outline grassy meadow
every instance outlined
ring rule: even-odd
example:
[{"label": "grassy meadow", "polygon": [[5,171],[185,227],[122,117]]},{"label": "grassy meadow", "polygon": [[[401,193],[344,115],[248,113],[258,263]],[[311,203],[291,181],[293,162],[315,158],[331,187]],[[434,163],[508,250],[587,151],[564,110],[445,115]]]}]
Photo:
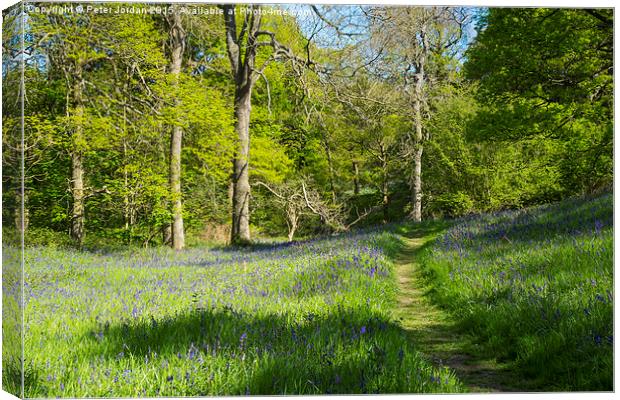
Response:
[{"label": "grassy meadow", "polygon": [[110,254],[97,254],[47,248],[31,248],[26,251],[26,397],[181,396],[213,395],[423,392],[458,392],[462,389],[451,372],[424,362],[391,315],[397,289],[390,262],[384,253],[396,244],[394,234],[376,231],[289,244],[273,245],[238,250],[197,248],[178,253],[168,249],[132,251]]},{"label": "grassy meadow", "polygon": [[[396,316],[398,285],[394,261],[402,249],[401,234],[416,229],[416,225],[402,224],[291,243],[274,243],[242,248],[198,247],[179,252],[166,248],[89,252],[46,246],[25,249],[25,397],[199,396],[204,395],[371,393],[452,393],[470,390],[448,367],[432,362]],[[609,194],[592,199],[573,199],[549,206],[468,217],[451,221],[425,222],[436,237],[416,255],[424,281],[416,283],[428,289],[429,300],[449,311],[461,332],[471,338],[473,352],[488,354],[513,371],[517,388],[523,377],[532,384],[523,390],[611,390],[613,377],[613,197]],[[4,373],[4,388],[18,387],[18,374]],[[18,255],[5,245],[4,259]],[[15,367],[5,357],[5,371]],[[5,302],[11,293],[5,280]]]},{"label": "grassy meadow", "polygon": [[430,285],[433,300],[452,311],[464,331],[471,333],[487,352],[500,360],[510,362],[513,369],[545,390],[613,390],[613,196],[608,194],[596,198],[572,199],[556,204],[533,208],[471,217],[460,220],[437,238],[433,245],[424,250],[421,262]]}]

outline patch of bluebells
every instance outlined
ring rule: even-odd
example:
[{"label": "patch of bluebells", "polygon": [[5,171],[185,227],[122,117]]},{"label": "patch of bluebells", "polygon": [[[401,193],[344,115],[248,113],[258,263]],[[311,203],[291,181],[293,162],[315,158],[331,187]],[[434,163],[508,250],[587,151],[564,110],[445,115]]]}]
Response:
[{"label": "patch of bluebells", "polygon": [[[443,233],[423,256],[425,271],[435,278],[445,276],[447,280],[439,282],[436,299],[455,312],[455,316],[465,320],[483,336],[495,338],[493,351],[520,358],[521,365],[535,370],[541,366],[535,356],[536,352],[525,353],[526,345],[520,349],[523,353],[506,351],[523,338],[542,346],[539,354],[557,352],[554,357],[575,357],[574,361],[584,365],[583,374],[602,368],[607,380],[611,373],[611,342],[604,339],[613,336],[613,201],[611,193],[596,197],[576,198],[556,204],[468,217],[454,221],[454,225]],[[543,371],[551,376],[558,372],[545,367]],[[583,377],[582,383],[598,377]],[[498,344],[503,337],[505,344]]]},{"label": "patch of bluebells", "polygon": [[[51,396],[92,397],[115,396],[169,396],[219,394],[248,383],[248,390],[255,394],[249,378],[274,361],[285,363],[293,375],[290,382],[280,381],[270,394],[296,387],[294,383],[310,381],[299,374],[316,364],[323,379],[310,379],[315,386],[297,387],[300,393],[355,393],[371,390],[369,371],[389,375],[415,368],[421,376],[420,380],[396,382],[390,378],[384,392],[458,391],[456,384],[445,385],[439,380],[429,388],[427,376],[441,374],[418,358],[397,355],[398,349],[407,354],[416,354],[398,328],[388,323],[395,296],[392,266],[381,247],[383,231],[370,230],[292,243],[262,245],[254,248],[222,249],[197,248],[179,252],[163,248],[135,250],[107,254],[45,248],[28,249],[25,293],[28,303],[27,322],[31,328],[27,333],[28,354],[34,354],[32,362],[45,376],[54,374],[54,381],[42,380],[32,397]],[[397,365],[387,365],[387,355],[370,361],[367,348],[385,340],[397,345],[391,354]],[[334,360],[361,351],[359,360],[368,360],[369,366],[359,365],[361,376],[353,377]],[[60,394],[55,373],[67,367],[63,375],[67,390]],[[42,355],[66,356],[46,366]],[[200,377],[203,387],[195,386],[193,377]],[[79,380],[81,385],[68,385]]]}]

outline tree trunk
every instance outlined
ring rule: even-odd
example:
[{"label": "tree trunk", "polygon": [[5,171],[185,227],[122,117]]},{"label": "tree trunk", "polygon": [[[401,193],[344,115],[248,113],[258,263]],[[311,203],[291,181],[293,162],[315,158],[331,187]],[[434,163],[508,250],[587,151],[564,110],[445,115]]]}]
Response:
[{"label": "tree trunk", "polygon": [[[171,135],[169,181],[172,200],[172,216],[173,220],[171,228],[172,246],[175,250],[183,249],[185,245],[182,201],[181,180],[181,162],[182,140],[183,132],[181,127],[178,124],[173,127]],[[181,15],[173,12],[170,32],[171,46],[171,59],[170,72],[173,76],[175,86],[177,86],[182,64],[182,59],[184,51],[186,34],[181,24]],[[178,100],[174,101],[178,106]]]},{"label": "tree trunk", "polygon": [[383,214],[383,223],[387,223],[389,219],[389,199],[388,186],[387,179],[388,178],[384,177],[382,188],[383,196],[382,202]]},{"label": "tree trunk", "polygon": [[353,179],[354,187],[354,193],[356,196],[359,195],[360,188],[359,177],[359,165],[357,161],[353,161],[353,169],[354,175]]},{"label": "tree trunk", "polygon": [[72,170],[71,189],[73,200],[71,227],[71,236],[76,243],[81,247],[84,241],[85,235],[84,222],[85,224],[85,202],[84,179],[83,154],[84,139],[83,124],[84,112],[82,88],[82,75],[79,63],[76,71],[75,78],[76,78],[73,90],[75,125],[72,138],[74,148],[71,156]]},{"label": "tree trunk", "polygon": [[384,186],[384,191],[382,204],[383,212],[383,223],[387,223],[389,219],[389,198],[385,187]]},{"label": "tree trunk", "polygon": [[409,217],[415,222],[421,222],[422,218],[422,161],[423,145],[421,105],[421,82],[424,77],[419,77],[416,86],[416,99],[414,103],[415,121],[415,133],[413,151],[413,166],[410,184],[411,190],[411,197],[412,209]]},{"label": "tree trunk", "polygon": [[[125,138],[123,140],[123,179],[123,209],[124,227],[126,235],[126,242],[131,245],[131,241],[132,241],[130,228],[131,226],[129,190],[128,162],[127,149],[127,142]],[[123,116],[125,121],[126,109],[125,107]],[[124,123],[124,134],[126,134],[126,129]]]},{"label": "tree trunk", "polygon": [[172,197],[172,215],[173,219],[172,226],[172,245],[175,250],[183,249],[185,245],[184,232],[184,226],[182,213],[181,182],[181,159],[182,137],[182,129],[176,125],[173,129],[171,141],[170,180],[170,184]]},{"label": "tree trunk", "polygon": [[381,148],[382,178],[382,199],[383,219],[383,223],[387,223],[389,218],[389,206],[388,171],[387,152],[384,146],[381,144]]},{"label": "tree trunk", "polygon": [[231,243],[236,244],[242,244],[249,243],[251,239],[249,223],[249,205],[250,195],[249,172],[249,151],[250,143],[249,128],[251,108],[251,93],[252,85],[250,83],[237,88],[235,99],[235,129],[238,136],[238,148],[233,161],[233,195]]},{"label": "tree trunk", "polygon": [[428,48],[426,40],[425,28],[423,28],[420,35],[422,42],[422,51],[418,61],[416,77],[414,106],[415,129],[414,144],[413,148],[414,152],[414,162],[411,183],[412,208],[410,216],[413,221],[417,222],[421,222],[422,218],[422,164],[423,142],[424,138],[423,133],[422,110],[422,104],[424,93],[426,52]]},{"label": "tree trunk", "polygon": [[292,242],[298,225],[298,221],[299,217],[296,212],[292,212],[292,214],[289,214],[289,218],[288,227],[289,228],[288,233],[288,242]]},{"label": "tree trunk", "polygon": [[168,224],[163,227],[162,232],[162,243],[165,245],[172,245],[172,224]]},{"label": "tree trunk", "polygon": [[233,177],[231,174],[231,177],[228,183],[227,195],[228,199],[228,204],[230,208],[231,209],[232,209],[234,193],[234,188]]},{"label": "tree trunk", "polygon": [[85,237],[84,224],[85,219],[84,212],[85,207],[84,202],[83,160],[82,151],[75,151],[72,155],[72,193],[73,199],[72,218],[71,235],[78,245],[82,245]]},{"label": "tree trunk", "polygon": [[411,214],[411,219],[416,222],[421,222],[422,218],[422,158],[423,148],[422,144],[419,144],[414,153],[414,167],[413,169],[411,187],[412,185],[412,202],[413,208]]},{"label": "tree trunk", "polygon": [[[250,192],[249,177],[249,162],[250,140],[249,127],[251,111],[251,94],[254,81],[254,66],[257,48],[256,36],[260,26],[261,14],[253,12],[244,16],[243,28],[238,36],[234,5],[222,5],[226,32],[226,45],[232,73],[235,79],[235,100],[234,105],[235,127],[238,138],[238,147],[233,160],[233,171],[232,182],[233,186],[231,240],[231,244],[245,244],[250,242],[249,211]],[[253,5],[250,9],[260,11],[260,5]]]},{"label": "tree trunk", "polygon": [[21,181],[20,186],[17,190],[16,195],[15,222],[15,226],[18,232],[24,234],[28,228],[29,220],[28,201],[28,197],[27,193],[24,188],[22,192]]}]

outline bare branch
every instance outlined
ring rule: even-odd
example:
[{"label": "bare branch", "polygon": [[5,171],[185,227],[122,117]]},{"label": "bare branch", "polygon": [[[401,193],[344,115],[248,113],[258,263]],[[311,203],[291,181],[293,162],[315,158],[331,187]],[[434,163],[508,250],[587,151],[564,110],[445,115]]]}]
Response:
[{"label": "bare branch", "polygon": [[356,210],[357,218],[348,224],[344,225],[345,230],[349,230],[352,226],[358,223],[374,212],[383,207],[383,206],[384,205],[380,204],[367,209],[361,214]]},{"label": "bare branch", "polygon": [[270,85],[269,81],[266,76],[262,70],[257,70],[253,69],[253,71],[260,75],[264,80],[266,84],[267,96],[268,101],[267,106],[268,112],[270,116],[272,115],[271,104],[271,98]]},{"label": "bare branch", "polygon": [[285,200],[285,197],[277,192],[265,183],[260,181],[254,182],[255,185],[259,185],[264,187],[274,195],[279,198],[283,200]]}]

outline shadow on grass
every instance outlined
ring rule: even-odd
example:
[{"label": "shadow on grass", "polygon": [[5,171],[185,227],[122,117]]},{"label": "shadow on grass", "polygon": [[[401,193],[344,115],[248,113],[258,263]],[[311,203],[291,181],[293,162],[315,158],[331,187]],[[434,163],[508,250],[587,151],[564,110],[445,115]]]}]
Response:
[{"label": "shadow on grass", "polygon": [[428,221],[425,221],[418,223],[403,224],[401,229],[398,233],[409,239],[416,238],[422,238],[431,239],[454,224],[454,220],[432,220]]},{"label": "shadow on grass", "polygon": [[339,309],[338,313],[320,316],[309,313],[304,316],[302,322],[293,322],[287,314],[255,315],[227,308],[198,310],[169,317],[159,321],[141,319],[110,326],[100,326],[101,330],[87,335],[89,359],[103,357],[109,360],[121,360],[130,356],[136,360],[150,359],[154,362],[171,360],[189,371],[196,367],[203,371],[190,391],[175,395],[202,395],[214,392],[209,373],[230,375],[226,394],[308,394],[351,393],[402,393],[426,391],[456,391],[455,381],[445,382],[449,377],[444,371],[441,380],[429,366],[423,363],[407,339],[404,330],[385,316],[373,313],[368,309]]},{"label": "shadow on grass", "polygon": [[[423,314],[428,321],[408,324],[413,339],[429,351],[431,358],[450,366],[467,385],[481,386],[496,390],[542,391],[591,390],[612,390],[611,333],[602,334],[611,323],[595,323],[589,318],[589,325],[580,326],[574,317],[567,321],[559,318],[547,319],[559,307],[522,301],[516,305],[510,299],[513,293],[511,288],[471,295],[461,309],[442,296],[436,297],[448,276],[418,269],[409,274],[417,289],[418,301],[405,306],[402,312],[415,320],[416,313]],[[613,207],[610,194],[596,199],[575,199],[523,212],[515,212],[479,217],[472,229],[466,225],[467,219],[455,222],[460,224],[452,231],[456,234],[445,244],[449,250],[464,237],[469,247],[503,244],[498,253],[509,250],[519,242],[534,246],[558,235],[568,238],[584,235],[597,235],[599,230],[612,228]],[[414,262],[433,241],[426,241],[424,245],[404,247],[396,263]],[[408,238],[428,237],[428,230],[413,227],[402,234]],[[446,307],[453,322],[442,320],[440,311],[434,318],[432,308]],[[571,315],[572,311],[562,310],[562,315]],[[499,241],[506,236],[511,239]],[[553,259],[553,252],[547,254]]]},{"label": "shadow on grass", "polygon": [[272,242],[264,243],[256,242],[245,244],[232,244],[222,245],[222,244],[210,247],[211,250],[218,251],[224,253],[247,253],[245,254],[260,252],[267,252],[284,249],[306,242],[306,239],[301,241],[290,241]]},{"label": "shadow on grass", "polygon": [[427,360],[435,365],[448,366],[471,392],[512,392],[526,389],[526,383],[517,380],[508,365],[498,363],[493,356],[485,353],[475,343],[474,339],[452,314],[432,300],[435,291],[433,278],[424,275],[419,265],[420,256],[434,245],[434,238],[451,226],[455,221],[430,221],[418,224],[405,224],[397,231],[401,236],[393,237],[399,251],[393,253],[391,257],[396,266],[396,273],[400,291],[397,313],[403,328],[411,342],[416,344]]},{"label": "shadow on grass", "polygon": [[[431,220],[418,223],[408,222],[393,225],[389,230],[396,235],[387,235],[382,237],[378,243],[388,257],[397,264],[408,260],[412,260],[426,248],[432,244],[434,238],[439,234],[452,225],[452,221],[444,220]],[[408,246],[405,239],[419,239],[423,241],[421,245],[413,247]]]}]

